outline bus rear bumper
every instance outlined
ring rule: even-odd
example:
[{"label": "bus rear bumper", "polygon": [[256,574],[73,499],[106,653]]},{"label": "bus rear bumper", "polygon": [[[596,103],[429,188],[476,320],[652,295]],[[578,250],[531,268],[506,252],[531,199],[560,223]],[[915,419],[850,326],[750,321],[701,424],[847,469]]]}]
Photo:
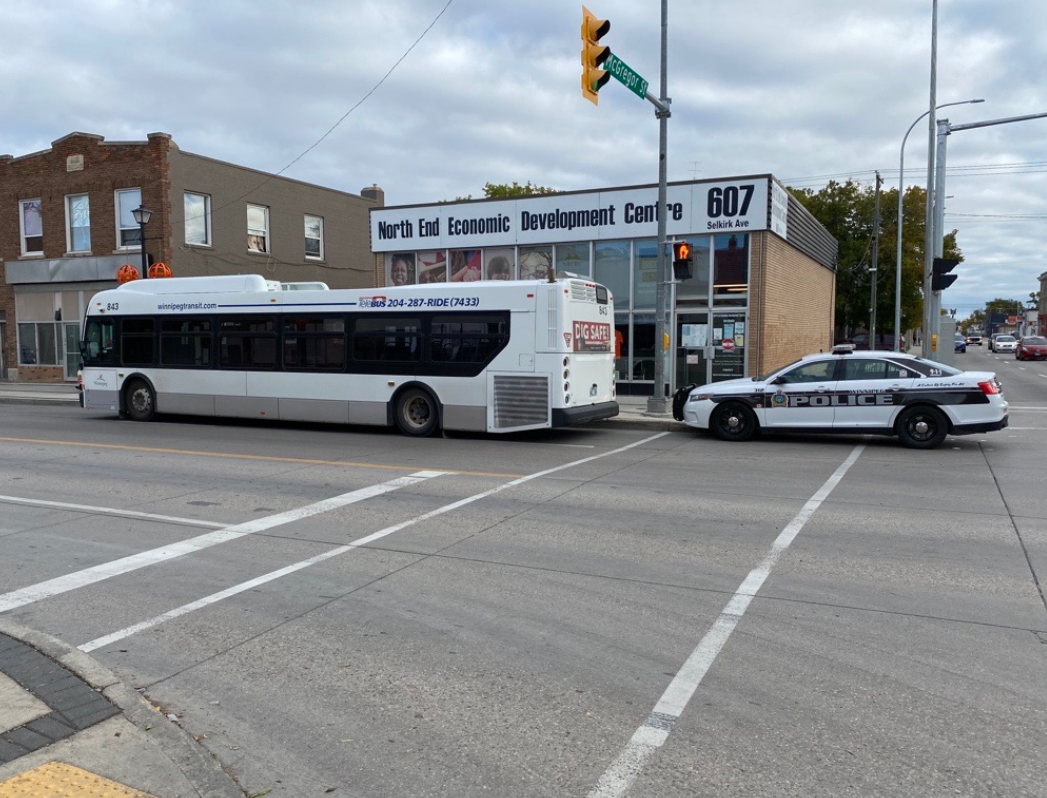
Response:
[{"label": "bus rear bumper", "polygon": [[619,414],[619,404],[615,401],[563,409],[553,409],[551,426],[556,427],[573,425],[615,417]]}]

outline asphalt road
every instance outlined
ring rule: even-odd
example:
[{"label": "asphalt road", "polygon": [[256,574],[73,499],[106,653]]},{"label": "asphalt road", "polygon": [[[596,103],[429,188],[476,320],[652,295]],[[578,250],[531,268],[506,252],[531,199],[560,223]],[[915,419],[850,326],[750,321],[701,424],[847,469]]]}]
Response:
[{"label": "asphalt road", "polygon": [[1047,755],[1047,363],[1021,363],[974,348],[959,363],[998,371],[1012,406],[1011,427],[998,433],[956,438],[930,453],[908,450],[885,438],[781,437],[729,445],[702,434],[589,427],[509,438],[474,436],[411,440],[390,431],[185,420],[138,424],[71,407],[0,404],[0,613],[86,650],[173,714],[252,792],[280,796],[631,796],[1046,795],[1043,766]]}]

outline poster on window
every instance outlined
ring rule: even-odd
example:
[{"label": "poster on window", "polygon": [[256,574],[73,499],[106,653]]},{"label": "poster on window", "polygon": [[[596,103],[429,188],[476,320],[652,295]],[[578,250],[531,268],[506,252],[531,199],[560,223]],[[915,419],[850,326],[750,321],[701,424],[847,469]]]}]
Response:
[{"label": "poster on window", "polygon": [[481,280],[481,250],[475,249],[473,250],[459,250],[451,252],[451,282],[469,282]]},{"label": "poster on window", "polygon": [[681,337],[680,346],[687,348],[702,348],[707,346],[707,324],[681,324]]},{"label": "poster on window", "polygon": [[415,281],[415,255],[411,253],[395,253],[389,256],[387,279],[387,285],[396,286],[413,285]]},{"label": "poster on window", "polygon": [[497,249],[484,249],[485,262],[484,279],[489,280],[509,280],[514,279],[514,250],[510,248],[501,248]]},{"label": "poster on window", "polygon": [[429,283],[443,283],[447,281],[447,266],[445,250],[422,252],[418,253],[418,260],[419,282],[424,284]]}]

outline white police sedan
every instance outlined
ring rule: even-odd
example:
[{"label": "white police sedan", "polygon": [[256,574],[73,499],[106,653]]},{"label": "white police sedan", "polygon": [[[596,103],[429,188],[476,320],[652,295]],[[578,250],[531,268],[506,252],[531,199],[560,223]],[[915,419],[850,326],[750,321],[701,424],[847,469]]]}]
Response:
[{"label": "white police sedan", "polygon": [[908,354],[878,351],[853,351],[853,347],[835,347],[832,352],[807,356],[766,376],[735,379],[682,390],[674,404],[674,415],[690,426],[708,430],[723,441],[745,441],[759,432],[815,432],[896,435],[906,447],[926,449],[940,445],[946,436],[982,433],[1007,427],[1008,407],[995,373],[965,371]]}]

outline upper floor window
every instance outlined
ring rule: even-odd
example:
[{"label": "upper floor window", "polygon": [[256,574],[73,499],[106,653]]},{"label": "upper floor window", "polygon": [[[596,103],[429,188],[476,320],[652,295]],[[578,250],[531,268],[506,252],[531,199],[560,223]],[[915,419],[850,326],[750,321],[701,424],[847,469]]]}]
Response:
[{"label": "upper floor window", "polygon": [[305,254],[307,258],[318,259],[323,259],[324,255],[323,230],[323,218],[318,216],[309,215],[305,215],[304,220],[305,250]]},{"label": "upper floor window", "polygon": [[41,203],[40,199],[19,200],[19,213],[21,240],[21,255],[27,255],[43,254]]},{"label": "upper floor window", "polygon": [[134,219],[132,211],[141,206],[141,190],[137,188],[119,190],[115,191],[116,203],[117,233],[117,247],[122,249],[129,248],[139,248],[141,244],[141,229]]},{"label": "upper floor window", "polygon": [[69,252],[89,252],[91,248],[89,197],[87,194],[66,196],[67,245]]},{"label": "upper floor window", "polygon": [[248,247],[249,251],[264,253],[269,253],[268,237],[269,219],[269,211],[268,207],[247,204]]},{"label": "upper floor window", "polygon": [[185,244],[211,246],[211,196],[187,191],[184,196]]}]

